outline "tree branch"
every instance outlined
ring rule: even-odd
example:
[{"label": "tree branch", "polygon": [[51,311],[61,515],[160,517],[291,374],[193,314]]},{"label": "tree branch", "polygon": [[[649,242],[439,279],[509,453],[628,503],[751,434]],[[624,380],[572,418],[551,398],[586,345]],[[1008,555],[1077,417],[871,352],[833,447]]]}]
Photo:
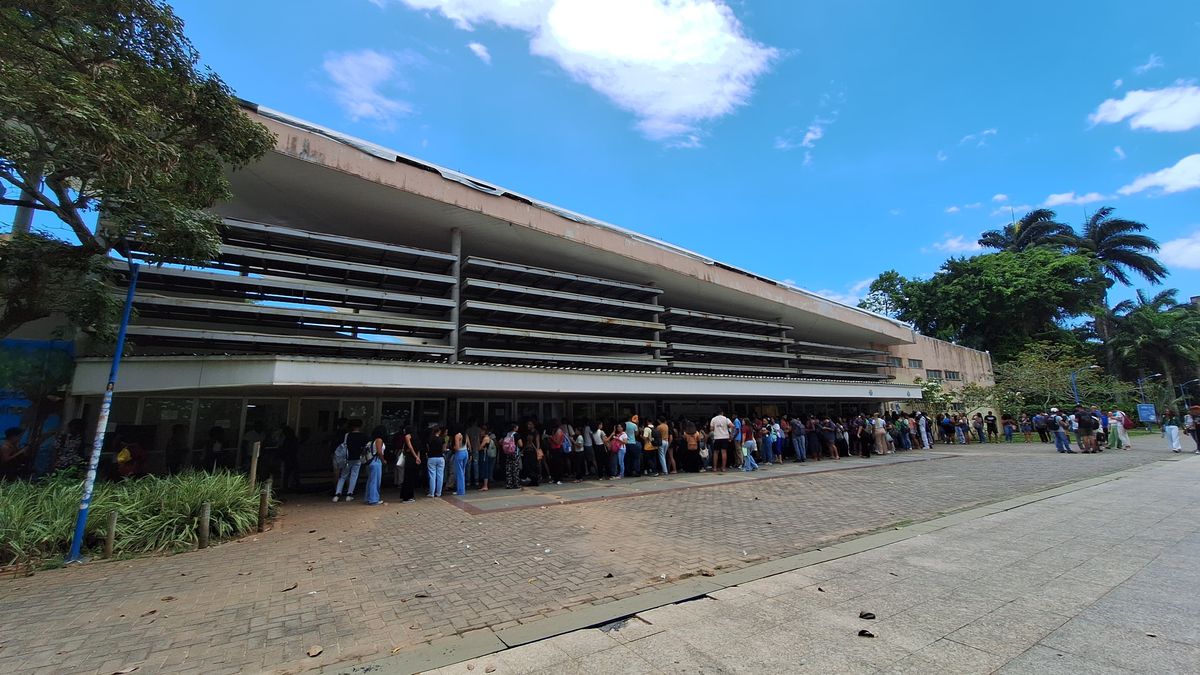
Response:
[{"label": "tree branch", "polygon": [[108,247],[104,239],[88,229],[70,196],[67,186],[57,176],[47,176],[45,183],[53,192],[62,205],[71,204],[70,208],[64,207],[60,208],[57,214],[74,232],[85,249],[97,253],[103,253],[107,251]]}]

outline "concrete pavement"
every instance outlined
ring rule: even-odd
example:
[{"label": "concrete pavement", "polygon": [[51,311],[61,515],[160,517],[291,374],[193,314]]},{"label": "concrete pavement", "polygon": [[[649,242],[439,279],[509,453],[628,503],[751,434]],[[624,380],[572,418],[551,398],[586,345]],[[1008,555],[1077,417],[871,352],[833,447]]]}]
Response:
[{"label": "concrete pavement", "polygon": [[[916,526],[897,542],[887,532],[856,540],[866,550],[697,596],[694,600],[644,611],[600,627],[576,631],[437,669],[439,675],[478,673],[720,673],[729,672],[974,673],[1200,673],[1200,517],[1200,458],[1188,454],[1128,470],[1101,480],[1012,501],[1011,508],[985,508]],[[409,667],[399,660],[379,662],[377,673],[404,672]],[[873,612],[875,620],[859,619],[860,612]],[[875,637],[858,637],[859,630],[869,630]]]}]

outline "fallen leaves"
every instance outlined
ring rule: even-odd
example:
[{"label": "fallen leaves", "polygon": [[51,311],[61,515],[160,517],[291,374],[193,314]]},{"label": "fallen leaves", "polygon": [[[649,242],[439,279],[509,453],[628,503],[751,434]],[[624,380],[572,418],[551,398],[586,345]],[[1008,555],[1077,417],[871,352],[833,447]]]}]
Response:
[{"label": "fallen leaves", "polygon": [[160,600],[160,601],[165,602],[170,602],[175,600],[176,598],[173,596],[168,596],[163,596]]},{"label": "fallen leaves", "polygon": [[298,582],[294,582],[294,583],[287,587],[281,590],[280,592],[288,592],[297,588],[298,586]]},{"label": "fallen leaves", "polygon": [[309,648],[306,653],[310,657],[316,657],[323,653],[323,647],[319,645],[314,645]]}]

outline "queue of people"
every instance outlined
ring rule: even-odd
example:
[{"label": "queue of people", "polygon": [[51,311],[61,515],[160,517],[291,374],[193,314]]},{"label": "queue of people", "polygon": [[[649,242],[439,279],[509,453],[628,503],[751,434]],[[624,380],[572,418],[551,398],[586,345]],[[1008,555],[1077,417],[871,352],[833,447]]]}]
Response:
[{"label": "queue of people", "polygon": [[360,474],[366,473],[363,501],[370,505],[381,504],[380,492],[384,466],[393,467],[392,482],[400,488],[401,503],[413,503],[420,485],[428,497],[465,494],[468,489],[487,491],[497,485],[509,490],[587,480],[610,480],[689,473],[765,470],[781,463],[838,460],[846,456],[867,457],[932,447],[935,435],[931,421],[924,413],[860,414],[844,418],[832,415],[770,416],[726,416],[723,410],[709,420],[645,418],[635,414],[616,420],[550,420],[544,425],[534,418],[496,428],[472,420],[463,425],[434,424],[423,430],[404,428],[390,435],[382,425],[365,434],[361,420],[349,420],[334,439],[333,462],[335,485],[333,502],[354,501]]}]

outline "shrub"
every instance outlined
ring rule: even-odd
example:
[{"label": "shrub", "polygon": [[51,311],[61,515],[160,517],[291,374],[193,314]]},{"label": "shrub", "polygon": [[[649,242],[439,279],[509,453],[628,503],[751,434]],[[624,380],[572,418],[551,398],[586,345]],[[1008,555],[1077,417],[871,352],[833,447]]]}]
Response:
[{"label": "shrub", "polygon": [[[210,537],[214,541],[248,533],[258,522],[259,494],[249,488],[245,476],[222,471],[214,473],[187,472],[167,477],[151,476],[117,482],[98,482],[95,487],[85,539],[85,547],[98,545],[103,542],[108,514],[115,510],[118,514],[113,554],[128,555],[181,552],[195,548],[198,538],[198,522],[202,502],[211,504]],[[0,482],[0,565],[37,564],[65,556],[69,550],[82,486],[76,475],[58,474],[38,482]]]}]

